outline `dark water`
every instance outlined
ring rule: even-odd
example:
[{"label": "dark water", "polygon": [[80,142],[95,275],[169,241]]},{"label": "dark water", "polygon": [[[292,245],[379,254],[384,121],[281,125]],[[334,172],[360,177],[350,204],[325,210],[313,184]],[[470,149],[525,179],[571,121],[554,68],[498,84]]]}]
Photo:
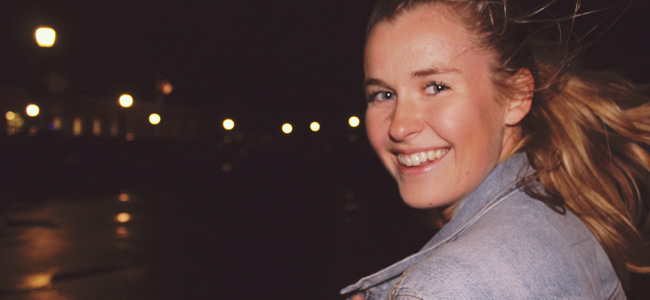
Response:
[{"label": "dark water", "polygon": [[[4,139],[6,175],[4,180],[0,240],[0,299],[339,299],[338,289],[417,250],[433,233],[428,212],[409,209],[399,199],[394,185],[361,137],[353,133],[340,139],[311,137],[293,140],[283,136],[260,137],[247,142],[247,138],[233,139],[228,143],[185,143],[146,141],[127,144],[112,140]],[[633,299],[647,299],[647,278],[639,278]]]}]

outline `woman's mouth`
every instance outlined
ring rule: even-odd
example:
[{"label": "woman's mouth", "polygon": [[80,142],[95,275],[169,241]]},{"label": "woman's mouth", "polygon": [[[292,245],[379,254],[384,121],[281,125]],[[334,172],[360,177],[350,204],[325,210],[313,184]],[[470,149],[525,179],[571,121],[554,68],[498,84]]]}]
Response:
[{"label": "woman's mouth", "polygon": [[450,148],[442,148],[438,149],[412,153],[407,154],[399,153],[397,156],[399,162],[402,166],[409,167],[416,167],[430,163],[441,158],[449,152]]}]

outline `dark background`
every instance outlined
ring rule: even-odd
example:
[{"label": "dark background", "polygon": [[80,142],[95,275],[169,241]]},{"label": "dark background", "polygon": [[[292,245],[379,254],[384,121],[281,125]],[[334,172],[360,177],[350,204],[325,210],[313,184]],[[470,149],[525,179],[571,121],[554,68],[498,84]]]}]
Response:
[{"label": "dark background", "polygon": [[[0,78],[2,85],[24,86],[29,78],[29,64],[36,60],[45,60],[70,80],[75,91],[89,95],[112,96],[129,90],[136,98],[154,100],[153,82],[157,73],[174,83],[175,91],[166,99],[170,103],[183,104],[236,113],[284,112],[288,114],[323,115],[339,112],[363,111],[364,103],[361,99],[362,57],[365,24],[372,0],[319,2],[290,0],[276,1],[115,1],[95,3],[88,1],[39,1],[4,1],[0,12],[3,73]],[[618,70],[640,81],[646,80],[648,63],[647,10],[650,6],[644,1],[632,1],[628,7],[625,1],[582,1],[581,12],[604,10],[577,19],[576,37],[586,36],[584,44],[592,44],[585,55],[588,67]],[[57,29],[57,45],[50,49],[37,49],[33,40],[33,29],[42,23]],[[548,10],[555,16],[571,15],[573,1],[559,1]],[[528,7],[546,1],[526,1]],[[588,36],[584,33],[595,26],[595,30]]]},{"label": "dark background", "polygon": [[[164,103],[199,110],[217,116],[236,116],[243,138],[224,146],[222,136],[193,140],[137,139],[131,143],[109,138],[48,136],[0,136],[2,155],[2,211],[4,224],[0,249],[14,247],[12,237],[27,244],[25,235],[35,228],[61,232],[79,230],[85,234],[68,238],[70,261],[84,260],[71,268],[60,259],[0,263],[11,277],[25,276],[47,264],[59,268],[49,287],[34,289],[7,285],[0,288],[0,296],[9,299],[52,299],[48,293],[58,290],[65,299],[84,299],[84,291],[96,299],[109,299],[116,286],[101,286],[88,292],[89,280],[113,274],[121,299],[206,299],[237,298],[336,299],[338,289],[418,249],[434,232],[428,211],[409,210],[400,200],[394,184],[371,151],[362,128],[349,128],[345,123],[350,114],[363,115],[362,58],[365,24],[372,1],[212,1],[208,2],[122,1],[5,1],[0,4],[0,87],[33,89],[34,73],[57,72],[69,81],[71,94],[88,95],[89,100],[130,92],[139,101],[155,101],[155,80],[162,77],[173,83],[174,90]],[[648,2],[635,0],[631,7],[609,1],[584,1],[582,11],[605,8],[609,10],[579,19],[578,33],[599,24],[586,41],[591,44],[582,57],[590,68],[615,70],[642,84],[650,81],[650,58]],[[112,228],[113,223],[100,221],[71,221],[85,214],[99,220],[118,210],[112,202],[119,193],[127,193],[137,200],[128,208],[135,218],[130,225],[129,251],[106,252],[86,249],[87,245],[106,241],[101,228]],[[324,129],[316,135],[299,128],[288,137],[275,130],[277,120],[321,120]],[[49,25],[57,30],[57,44],[51,49],[36,48],[32,32],[37,25]],[[572,8],[565,1],[553,6],[555,15],[568,15]],[[266,143],[254,138],[273,131]],[[145,268],[145,275],[132,275],[138,268]],[[637,299],[644,299],[645,291],[639,287]],[[71,283],[79,282],[79,287],[67,288]],[[36,242],[43,237],[34,233]]]}]

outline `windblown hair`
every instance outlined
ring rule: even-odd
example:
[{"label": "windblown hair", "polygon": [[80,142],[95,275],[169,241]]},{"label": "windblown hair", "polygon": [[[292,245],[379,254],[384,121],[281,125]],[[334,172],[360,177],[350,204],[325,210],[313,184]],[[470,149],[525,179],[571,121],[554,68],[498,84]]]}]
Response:
[{"label": "windblown hair", "polygon": [[[491,75],[498,91],[500,101],[520,92],[511,79],[520,69],[528,69],[536,80],[531,111],[521,122],[522,138],[514,152],[524,151],[537,174],[531,179],[540,182],[543,190],[529,188],[527,192],[560,213],[570,210],[582,220],[603,246],[622,282],[627,285],[629,272],[650,273],[650,251],[647,243],[650,226],[650,206],[647,199],[650,195],[650,98],[634,85],[614,73],[587,71],[577,66],[577,56],[584,48],[571,44],[575,22],[579,15],[580,1],[576,0],[575,10],[569,17],[538,19],[543,11],[555,1],[527,12],[506,0],[379,0],[371,14],[368,29],[368,35],[377,23],[389,22],[404,12],[421,5],[442,5],[460,17],[469,32],[474,33],[477,45],[493,53],[497,60]],[[555,36],[545,34],[554,31]]]}]

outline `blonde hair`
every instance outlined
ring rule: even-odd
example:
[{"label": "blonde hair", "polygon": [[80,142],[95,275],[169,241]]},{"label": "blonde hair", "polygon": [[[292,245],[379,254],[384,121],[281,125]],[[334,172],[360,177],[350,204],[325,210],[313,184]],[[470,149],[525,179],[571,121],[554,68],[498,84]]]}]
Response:
[{"label": "blonde hair", "polygon": [[[531,31],[531,16],[538,15],[545,6],[525,14],[507,0],[379,0],[371,15],[367,33],[379,22],[392,20],[404,11],[423,4],[443,4],[462,19],[470,32],[475,33],[478,44],[494,52],[499,63],[495,69],[493,79],[503,98],[518,92],[509,79],[522,69],[530,69],[536,84],[531,110],[521,123],[522,137],[516,150],[526,153],[530,163],[537,172],[533,179],[541,183],[543,190],[527,190],[529,194],[562,214],[568,208],[583,221],[604,248],[622,282],[628,282],[628,271],[650,274],[650,253],[646,235],[650,229],[650,208],[646,198],[650,196],[650,99],[631,83],[612,73],[584,71],[576,67],[576,58],[567,43],[550,43],[531,38],[541,36],[541,25]],[[571,18],[556,18],[545,28],[554,27],[566,19],[573,23],[578,15],[577,8]]]}]

